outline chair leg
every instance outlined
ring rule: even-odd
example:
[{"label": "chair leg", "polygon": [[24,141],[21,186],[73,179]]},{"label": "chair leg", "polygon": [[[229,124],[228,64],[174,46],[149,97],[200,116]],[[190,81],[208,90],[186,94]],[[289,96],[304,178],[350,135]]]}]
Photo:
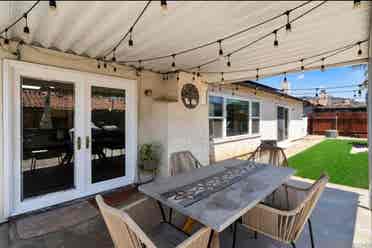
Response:
[{"label": "chair leg", "polygon": [[291,242],[291,246],[294,248],[296,248],[296,246],[294,242]]},{"label": "chair leg", "polygon": [[236,244],[236,239],[237,229],[237,225],[238,221],[235,221],[233,225],[233,239],[232,248],[235,248]]},{"label": "chair leg", "polygon": [[309,230],[310,234],[311,246],[313,248],[315,248],[313,235],[312,226],[310,219],[309,217],[308,222]]}]

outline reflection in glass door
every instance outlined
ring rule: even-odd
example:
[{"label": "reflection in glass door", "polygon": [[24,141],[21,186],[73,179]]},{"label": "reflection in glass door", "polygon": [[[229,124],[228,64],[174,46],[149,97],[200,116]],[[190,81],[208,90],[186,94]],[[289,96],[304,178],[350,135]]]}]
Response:
[{"label": "reflection in glass door", "polygon": [[[125,176],[125,158],[126,154],[125,150],[126,146],[125,141],[125,127],[126,105],[126,97],[125,90],[103,87],[92,86],[91,89],[91,142],[91,154],[90,158],[91,162],[91,182],[95,183]],[[86,144],[89,144],[89,137],[87,137]]]},{"label": "reflection in glass door", "polygon": [[21,200],[46,194],[74,188],[74,148],[73,144],[74,128],[74,85],[69,83],[65,83],[49,81],[45,81],[29,78],[21,78],[21,135],[22,139],[21,146]]}]

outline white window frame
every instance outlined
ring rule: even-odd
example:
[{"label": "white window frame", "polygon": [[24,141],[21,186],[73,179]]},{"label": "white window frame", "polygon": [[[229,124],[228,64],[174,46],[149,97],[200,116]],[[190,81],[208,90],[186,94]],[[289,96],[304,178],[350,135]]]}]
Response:
[{"label": "white window frame", "polygon": [[[250,97],[234,96],[224,93],[212,93],[210,92],[208,96],[208,107],[209,105],[209,96],[222,97],[223,99],[223,113],[222,117],[209,116],[209,111],[208,114],[208,120],[213,119],[223,119],[222,130],[222,137],[216,138],[212,138],[213,142],[216,143],[245,139],[257,138],[261,136],[262,128],[262,100],[254,97]],[[231,136],[226,136],[227,120],[226,99],[240,100],[249,102],[249,132],[246,134]],[[259,119],[259,132],[254,134],[252,133],[252,105],[253,101],[259,103],[259,117],[253,117],[255,119]]]}]

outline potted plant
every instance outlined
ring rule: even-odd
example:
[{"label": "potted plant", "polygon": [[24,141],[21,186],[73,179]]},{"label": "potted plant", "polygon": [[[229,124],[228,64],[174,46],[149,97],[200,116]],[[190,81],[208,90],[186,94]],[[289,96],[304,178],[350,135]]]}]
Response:
[{"label": "potted plant", "polygon": [[144,170],[153,170],[157,168],[157,159],[155,150],[155,146],[152,144],[143,144],[140,149],[140,158],[142,166]]}]

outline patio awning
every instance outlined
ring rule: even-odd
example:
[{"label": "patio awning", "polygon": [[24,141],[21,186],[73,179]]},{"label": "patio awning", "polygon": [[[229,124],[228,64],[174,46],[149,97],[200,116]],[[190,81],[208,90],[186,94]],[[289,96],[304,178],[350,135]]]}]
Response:
[{"label": "patio awning", "polygon": [[[216,40],[282,13],[306,1],[265,1],[243,2],[238,1],[210,2],[168,1],[168,9],[165,13],[161,10],[159,2],[153,1],[135,27],[133,34],[134,47],[129,47],[126,41],[116,50],[117,60],[137,60],[170,54]],[[273,47],[273,35],[231,56],[231,67],[226,67],[226,60],[222,59],[201,68],[201,71],[219,72],[246,69],[252,70],[236,73],[225,73],[225,79],[255,78],[256,73],[255,69],[303,58],[368,39],[369,35],[369,1],[362,1],[361,8],[353,8],[353,1],[329,1],[292,24],[292,31],[287,33],[284,29],[278,32],[279,47]],[[57,9],[54,14],[49,10],[48,1],[42,1],[28,16],[30,35],[27,42],[45,47],[92,57],[100,57],[117,43],[130,27],[145,5],[147,1],[127,2],[122,1],[112,2],[101,2],[57,1]],[[223,49],[226,54],[247,44],[287,22],[285,16],[223,42]],[[218,56],[218,45],[214,45],[177,56],[176,61],[177,70],[194,67],[214,59]],[[9,23],[22,15],[34,2],[24,1],[7,1],[0,3],[0,29],[5,28]],[[325,60],[325,65],[355,64],[365,61],[368,55],[368,41],[362,44],[363,55],[358,56],[356,47]],[[172,57],[143,63],[145,68],[163,72],[171,70]],[[300,68],[299,62],[292,64],[261,70],[260,75],[265,76]],[[10,38],[23,39],[24,22],[21,22],[7,34]],[[321,2],[314,1],[291,13],[290,18],[296,18]],[[217,73],[209,75],[213,79],[218,80],[221,76]],[[319,67],[322,62],[318,61],[307,68]]]}]

